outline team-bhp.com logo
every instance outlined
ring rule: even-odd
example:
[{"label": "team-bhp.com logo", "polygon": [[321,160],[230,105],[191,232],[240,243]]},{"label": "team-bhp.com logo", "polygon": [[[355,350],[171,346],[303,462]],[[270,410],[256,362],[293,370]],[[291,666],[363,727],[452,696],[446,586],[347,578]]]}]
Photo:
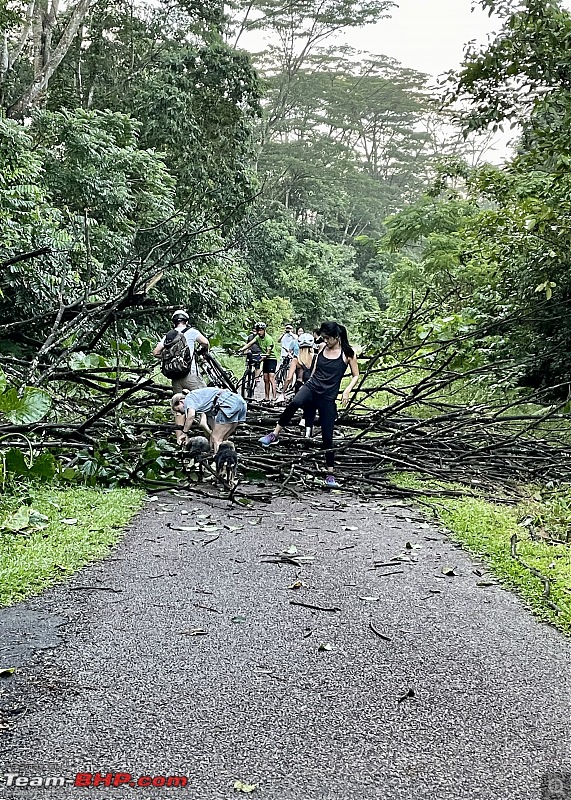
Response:
[{"label": "team-bhp.com logo", "polygon": [[6,787],[19,788],[36,788],[53,789],[65,786],[96,788],[96,787],[115,788],[126,786],[137,788],[186,788],[188,781],[188,776],[144,775],[136,775],[126,772],[97,771],[91,772],[79,772],[72,776],[66,776],[52,773],[47,775],[47,770],[42,770],[40,775],[37,769],[21,769],[4,770],[1,776],[1,784]]}]

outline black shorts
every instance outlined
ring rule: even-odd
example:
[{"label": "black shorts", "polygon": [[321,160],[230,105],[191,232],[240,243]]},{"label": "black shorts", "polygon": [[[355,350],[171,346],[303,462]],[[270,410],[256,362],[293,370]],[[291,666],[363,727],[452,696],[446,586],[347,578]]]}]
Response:
[{"label": "black shorts", "polygon": [[259,365],[261,361],[262,357],[261,353],[248,353],[247,356],[247,364],[250,364]]},{"label": "black shorts", "polygon": [[263,366],[262,370],[264,374],[275,374],[277,367],[277,358],[265,358],[263,362]]}]

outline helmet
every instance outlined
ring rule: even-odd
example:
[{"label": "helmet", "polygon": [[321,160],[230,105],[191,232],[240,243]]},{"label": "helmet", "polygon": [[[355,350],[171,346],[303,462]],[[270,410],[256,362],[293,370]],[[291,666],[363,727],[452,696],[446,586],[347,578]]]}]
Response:
[{"label": "helmet", "polygon": [[184,310],[180,309],[174,312],[172,316],[172,320],[173,322],[180,321],[187,321],[189,320],[189,316]]},{"label": "helmet", "polygon": [[266,329],[267,327],[266,323],[262,322],[257,322],[255,326],[256,329]]},{"label": "helmet", "polygon": [[298,345],[301,347],[314,347],[314,336],[308,333],[304,333],[299,336],[298,341]]}]

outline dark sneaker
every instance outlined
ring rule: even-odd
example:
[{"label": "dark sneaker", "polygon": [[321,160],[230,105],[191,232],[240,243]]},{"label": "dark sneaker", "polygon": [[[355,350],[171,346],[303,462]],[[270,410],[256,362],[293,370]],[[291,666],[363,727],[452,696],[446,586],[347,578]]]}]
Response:
[{"label": "dark sneaker", "polygon": [[279,437],[273,432],[272,432],[264,436],[259,439],[259,443],[266,447],[270,446],[270,445],[279,443]]},{"label": "dark sneaker", "polygon": [[328,474],[325,479],[325,487],[331,489],[340,488],[340,486],[333,475],[332,474]]}]

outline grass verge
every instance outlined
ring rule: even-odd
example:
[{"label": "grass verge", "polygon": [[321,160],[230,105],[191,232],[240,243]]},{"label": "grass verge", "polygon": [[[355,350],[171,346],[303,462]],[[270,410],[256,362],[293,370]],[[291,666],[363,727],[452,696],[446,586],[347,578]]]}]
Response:
[{"label": "grass verge", "polygon": [[[435,495],[426,501],[436,516],[459,542],[471,553],[483,559],[490,570],[502,584],[518,593],[533,613],[567,633],[571,634],[571,542],[565,540],[571,528],[571,487],[541,490],[536,487],[528,487],[525,498],[516,505],[510,506],[490,502],[481,497],[445,498],[436,496],[438,487],[434,485]],[[426,483],[407,475],[398,475],[398,485],[426,489]],[[545,584],[529,567],[549,579],[549,597],[545,598]],[[521,561],[512,556],[511,537],[517,535],[516,553]],[[559,610],[551,608],[548,601],[556,605]]]},{"label": "grass verge", "polygon": [[26,495],[21,492],[0,497],[0,520],[6,522],[20,508],[33,508],[47,517],[44,528],[33,531],[33,524],[23,531],[11,532],[4,529],[0,530],[0,606],[7,606],[39,593],[49,586],[64,580],[86,563],[105,556],[122,535],[123,528],[141,506],[145,495],[143,491],[131,488],[106,490],[84,487],[58,487],[44,485],[26,487]]}]

